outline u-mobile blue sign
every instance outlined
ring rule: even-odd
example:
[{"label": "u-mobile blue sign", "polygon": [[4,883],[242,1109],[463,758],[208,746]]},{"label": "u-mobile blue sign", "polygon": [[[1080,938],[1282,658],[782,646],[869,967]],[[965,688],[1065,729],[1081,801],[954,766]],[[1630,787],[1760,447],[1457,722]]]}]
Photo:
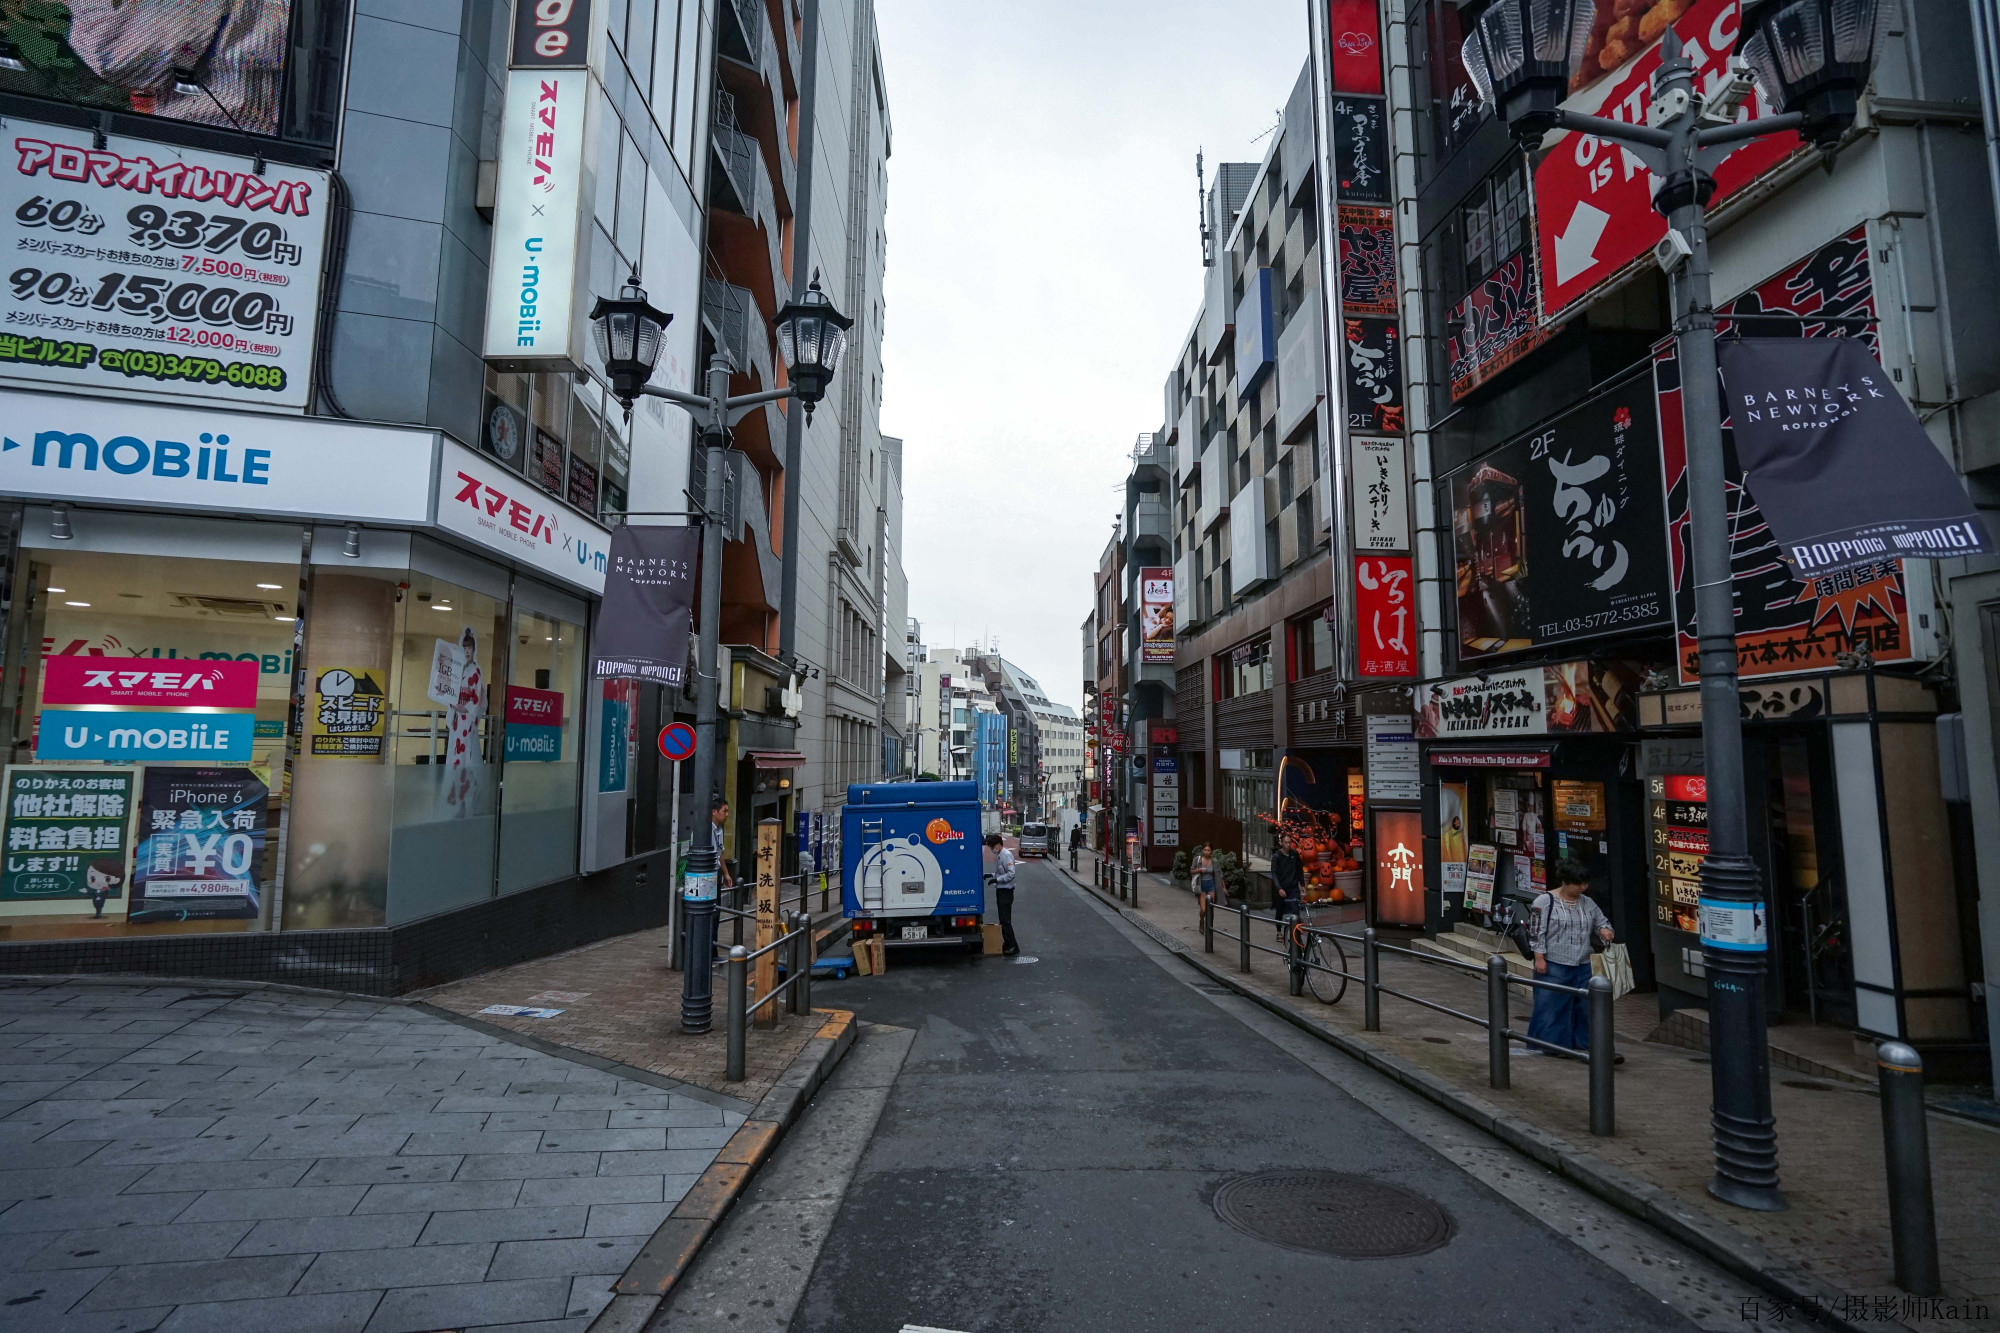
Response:
[{"label": "u-mobile blue sign", "polygon": [[48,708],[41,712],[35,757],[43,761],[155,762],[197,760],[231,763],[249,763],[256,720],[253,713],[111,712],[80,709]]}]

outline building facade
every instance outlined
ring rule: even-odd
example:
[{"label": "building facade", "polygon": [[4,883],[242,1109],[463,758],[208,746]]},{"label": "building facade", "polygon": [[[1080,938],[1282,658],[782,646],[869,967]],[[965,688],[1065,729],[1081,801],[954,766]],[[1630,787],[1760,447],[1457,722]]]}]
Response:
[{"label": "building facade", "polygon": [[[888,118],[869,0],[822,0],[816,35],[792,0],[635,0],[516,13],[505,0],[406,8],[300,0],[236,17],[197,95],[74,75],[105,36],[87,14],[69,17],[58,71],[31,50],[0,73],[0,98],[22,149],[9,182],[28,232],[117,235],[85,320],[50,276],[20,303],[0,371],[11,431],[37,443],[0,474],[5,529],[8,782],[21,788],[16,866],[0,893],[0,949],[10,970],[201,972],[389,993],[666,919],[678,781],[652,739],[692,698],[586,674],[612,528],[685,521],[693,460],[687,416],[648,398],[629,417],[609,400],[588,329],[589,302],[634,275],[673,319],[656,382],[687,390],[713,354],[729,356],[736,393],[781,382],[768,320],[796,289],[788,236],[799,201],[799,98],[818,62],[811,259],[834,302],[857,317],[847,375],[822,404],[806,441],[799,653],[819,674],[801,694],[779,648],[786,413],[774,407],[739,424],[725,484],[724,639],[724,789],[743,815],[817,810],[833,778],[881,771],[888,666],[881,627],[905,588],[894,551],[899,510],[877,425]],[[183,254],[216,258],[215,281],[167,280]],[[107,706],[134,715],[129,729],[76,721]],[[43,826],[59,791],[68,823]],[[150,684],[116,663],[146,658]]]},{"label": "building facade", "polygon": [[[1442,951],[1474,954],[1455,931],[1542,889],[1556,859],[1579,861],[1667,1022],[1707,1001],[1695,908],[1704,808],[1673,285],[1656,263],[1647,173],[1592,141],[1560,133],[1531,161],[1479,102],[1460,61],[1459,9],[1451,0],[1314,6],[1309,61],[1262,163],[1224,166],[1206,203],[1209,290],[1167,387],[1165,424],[1135,458],[1118,538],[1127,566],[1159,549],[1144,515],[1163,456],[1170,470],[1174,677],[1170,708],[1106,627],[1152,624],[1130,567],[1115,609],[1097,572],[1098,671],[1135,762],[1115,795],[1148,848],[1213,842],[1258,863],[1279,825],[1309,840],[1309,891],[1374,924],[1421,931]],[[1934,1068],[1977,1069],[1990,1051],[1978,871],[1994,864],[1993,657],[1980,615],[1995,596],[1991,561],[1902,561],[1801,583],[1781,561],[1740,471],[1731,487],[1739,648],[1756,858],[1768,892],[1771,1032],[1817,1025],[1916,1042]],[[1989,7],[1896,3],[1858,126],[1827,160],[1785,135],[1737,150],[1719,172],[1710,251],[1724,337],[1859,337],[1983,504],[1993,439],[1996,171],[1974,124],[1996,99]],[[1658,46],[1614,41],[1618,6],[1605,2],[1570,106],[1642,117]],[[1712,83],[1737,38],[1732,0],[1678,0],[1660,8]],[[1144,809],[1178,808],[1175,834]]]}]

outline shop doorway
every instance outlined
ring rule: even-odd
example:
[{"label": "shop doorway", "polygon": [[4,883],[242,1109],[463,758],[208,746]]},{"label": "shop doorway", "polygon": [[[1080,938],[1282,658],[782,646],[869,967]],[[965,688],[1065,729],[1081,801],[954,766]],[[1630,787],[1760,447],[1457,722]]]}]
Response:
[{"label": "shop doorway", "polygon": [[1821,730],[1785,730],[1746,737],[1746,756],[1757,775],[1766,803],[1767,854],[1763,858],[1775,920],[1771,924],[1777,940],[1773,966],[1777,1006],[1791,1019],[1818,1024],[1851,1025],[1855,1022],[1854,981],[1846,897],[1839,870],[1837,827],[1832,822],[1832,802],[1820,797],[1835,790],[1827,744]]}]

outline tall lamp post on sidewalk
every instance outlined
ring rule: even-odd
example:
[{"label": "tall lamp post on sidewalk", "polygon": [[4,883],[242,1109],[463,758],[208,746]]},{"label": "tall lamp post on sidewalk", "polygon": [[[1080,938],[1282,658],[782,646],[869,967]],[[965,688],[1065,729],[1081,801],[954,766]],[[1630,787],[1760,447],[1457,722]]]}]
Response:
[{"label": "tall lamp post on sidewalk", "polygon": [[[1485,104],[1496,108],[1523,149],[1531,154],[1550,131],[1567,130],[1617,143],[1641,160],[1660,182],[1653,205],[1669,222],[1669,236],[1660,249],[1673,278],[1675,323],[1688,447],[1689,501],[1708,813],[1708,852],[1701,871],[1700,922],[1709,987],[1715,1172],[1710,1193],[1749,1210],[1781,1211],[1764,1003],[1767,954],[1764,893],[1749,848],[1727,509],[1706,209],[1716,187],[1710,170],[1735,148],[1759,136],[1798,130],[1830,157],[1853,120],[1874,60],[1879,21],[1893,10],[1893,0],[1860,0],[1744,0],[1738,53],[1721,82],[1704,95],[1671,27],[1664,35],[1647,125],[1565,111],[1571,70],[1582,56],[1595,17],[1592,0],[1460,0],[1467,31],[1463,60]],[[1759,86],[1777,114],[1739,122],[1740,107]]]},{"label": "tall lamp post on sidewalk", "polygon": [[[659,397],[690,413],[705,457],[705,495],[691,499],[703,528],[699,592],[701,629],[696,666],[697,742],[693,791],[699,805],[698,826],[705,831],[691,845],[682,893],[688,930],[680,1027],[687,1033],[703,1033],[710,1029],[712,1004],[712,945],[716,926],[719,856],[707,831],[707,803],[714,795],[719,716],[723,471],[732,427],[758,405],[790,399],[798,400],[808,415],[824,397],[836,371],[852,320],[836,311],[815,279],[801,300],[786,303],[772,321],[790,386],[731,398],[727,392],[734,366],[720,349],[709,364],[705,396],[649,384],[664,344],[664,333],[673,316],[651,307],[635,273],[617,298],[599,297],[590,313],[597,350],[611,381],[611,393],[628,411],[639,396]],[[788,543],[782,558],[788,565],[795,557]]]}]

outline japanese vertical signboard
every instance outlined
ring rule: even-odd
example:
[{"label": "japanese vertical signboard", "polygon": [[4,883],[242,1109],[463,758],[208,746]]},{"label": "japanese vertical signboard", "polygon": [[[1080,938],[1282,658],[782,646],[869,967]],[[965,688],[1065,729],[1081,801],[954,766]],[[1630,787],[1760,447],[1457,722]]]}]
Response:
[{"label": "japanese vertical signboard", "polygon": [[[582,321],[576,317],[581,285],[588,282],[583,216],[586,163],[585,119],[593,85],[588,69],[591,0],[518,0],[501,125],[492,244],[492,267],[483,354],[493,364],[513,370],[582,369]],[[565,477],[556,476],[549,490],[562,495]]]},{"label": "japanese vertical signboard", "polygon": [[69,769],[41,766],[7,766],[4,771],[4,810],[5,862],[0,867],[0,916],[48,912],[74,914],[87,904],[98,917],[112,900],[124,901],[129,873],[130,832],[135,803],[137,769]]},{"label": "japanese vertical signboard", "polygon": [[1524,250],[1502,261],[1465,296],[1446,318],[1449,386],[1451,400],[1455,403],[1538,347],[1549,335],[1540,322],[1537,275],[1533,258]]},{"label": "japanese vertical signboard", "polygon": [[1393,211],[1385,207],[1342,203],[1337,210],[1342,308],[1349,314],[1391,316],[1398,314]]},{"label": "japanese vertical signboard", "polygon": [[1454,473],[1451,482],[1460,657],[1475,658],[1665,625],[1669,615],[1667,552],[1661,527],[1662,495],[1654,464],[1658,450],[1650,381],[1641,372]]},{"label": "japanese vertical signboard", "polygon": [[1425,922],[1425,882],[1423,856],[1422,816],[1420,811],[1377,809],[1373,814],[1374,920],[1378,923],[1420,926]]},{"label": "japanese vertical signboard", "polygon": [[1351,443],[1354,532],[1355,547],[1358,552],[1405,552],[1410,549],[1408,476],[1405,460],[1405,441],[1399,437],[1381,438],[1356,438]]},{"label": "japanese vertical signboard", "polygon": [[[1732,424],[1725,418],[1723,434],[1739,674],[1746,678],[1833,668],[1838,654],[1866,652],[1877,665],[1916,660],[1905,572],[1901,560],[1889,558],[1823,575],[1800,577],[1788,563],[1752,495],[1736,453]],[[1768,319],[1751,325],[1732,325],[1730,315],[1796,315],[1796,331],[1807,338],[1839,333],[1848,327],[1829,320],[1872,320],[1876,310],[1865,233],[1858,228],[1720,308],[1717,330],[1775,331]],[[1697,682],[1692,560],[1690,556],[1683,407],[1676,347],[1670,340],[1656,349],[1654,361],[1671,568],[1672,610],[1678,633],[1678,660],[1682,682]],[[1874,351],[1874,330],[1869,326],[1858,335]]]},{"label": "japanese vertical signboard", "polygon": [[1174,612],[1174,570],[1169,567],[1145,567],[1140,570],[1142,663],[1171,665],[1174,660],[1175,617]]},{"label": "japanese vertical signboard", "polygon": [[1413,564],[1408,556],[1359,556],[1355,562],[1356,599],[1357,675],[1361,677],[1404,678],[1417,675]]},{"label": "japanese vertical signboard", "polygon": [[195,397],[270,407],[304,407],[309,394],[326,224],[327,172],[114,137],[96,147],[91,131],[11,121],[14,134],[0,141],[0,242],[11,257],[6,287],[0,287],[0,377],[67,389],[117,387],[145,394]]},{"label": "japanese vertical signboard", "polygon": [[[1650,206],[1658,182],[1629,151],[1593,136],[1566,131],[1557,135],[1535,170],[1534,193],[1544,321],[1559,320],[1594,291],[1650,259],[1652,248],[1666,233],[1666,220]],[[1642,125],[1648,122],[1653,78],[1661,59],[1657,38],[1670,18],[1693,65],[1696,89],[1709,89],[1723,78],[1740,36],[1740,0],[1660,0],[1649,8],[1622,0],[1594,0],[1596,11],[1590,46],[1573,79],[1568,109]],[[1715,206],[1803,148],[1800,137],[1788,131],[1745,142],[1713,168]],[[1746,107],[1752,117],[1770,114],[1761,89]]]},{"label": "japanese vertical signboard", "polygon": [[217,769],[150,767],[145,771],[129,920],[253,919],[259,914],[268,822],[268,789],[253,771],[237,768]]},{"label": "japanese vertical signboard", "polygon": [[1177,847],[1180,842],[1179,824],[1181,791],[1179,758],[1173,755],[1155,754],[1150,761],[1151,774],[1149,786],[1151,845],[1155,847]]}]

